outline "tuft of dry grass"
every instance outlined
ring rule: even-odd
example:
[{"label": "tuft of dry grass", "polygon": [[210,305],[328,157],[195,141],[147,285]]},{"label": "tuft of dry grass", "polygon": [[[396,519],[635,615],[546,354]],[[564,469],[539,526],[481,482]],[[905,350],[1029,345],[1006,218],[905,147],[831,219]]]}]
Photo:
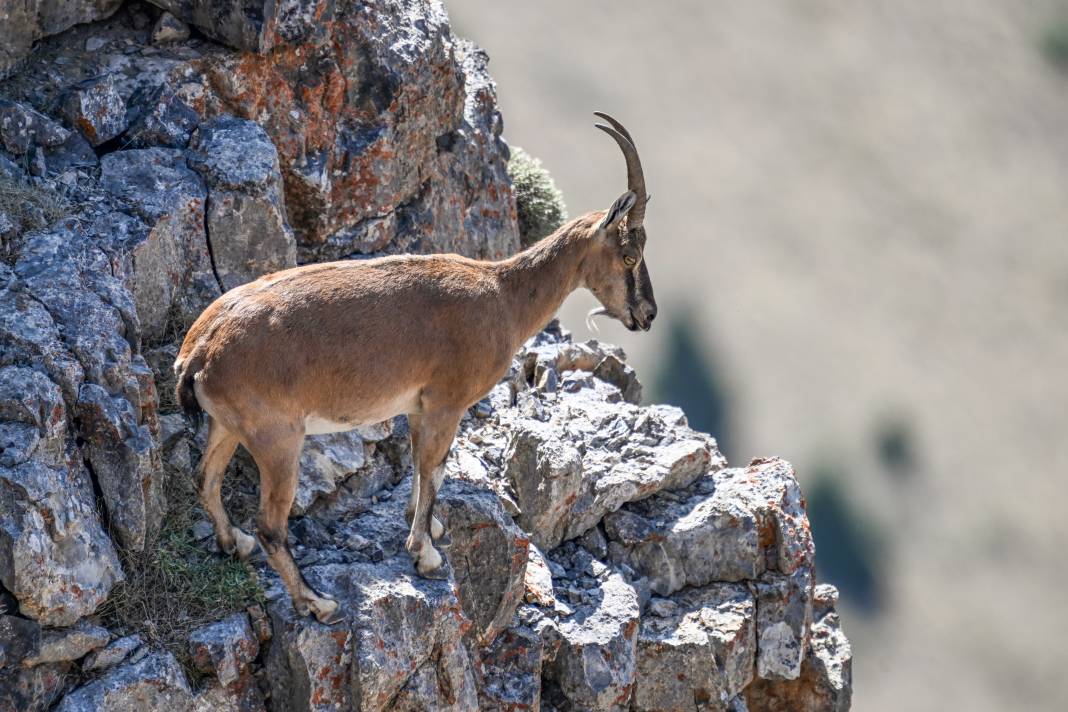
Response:
[{"label": "tuft of dry grass", "polygon": [[205,544],[197,542],[193,537],[192,526],[199,512],[193,477],[187,472],[168,467],[165,474],[168,508],[157,536],[140,552],[121,552],[126,580],[115,587],[100,612],[106,625],[125,634],[138,633],[150,643],[164,647],[174,654],[192,680],[200,679],[188,652],[188,636],[194,629],[264,601],[257,573],[250,564],[209,551]]},{"label": "tuft of dry grass", "polygon": [[71,212],[71,205],[63,196],[43,186],[33,185],[14,177],[0,174],[0,214],[5,215],[12,224],[13,230],[7,235],[0,233],[0,259],[12,264],[17,258],[20,238],[25,232],[45,228]]}]

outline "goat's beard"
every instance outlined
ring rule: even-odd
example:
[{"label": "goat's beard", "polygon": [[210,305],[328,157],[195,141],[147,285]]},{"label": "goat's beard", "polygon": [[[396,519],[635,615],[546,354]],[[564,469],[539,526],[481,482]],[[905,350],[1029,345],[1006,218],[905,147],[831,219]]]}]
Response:
[{"label": "goat's beard", "polygon": [[599,328],[594,321],[594,317],[606,315],[608,314],[608,310],[603,307],[598,307],[589,311],[585,319],[586,326],[591,331],[595,333],[599,333]]}]

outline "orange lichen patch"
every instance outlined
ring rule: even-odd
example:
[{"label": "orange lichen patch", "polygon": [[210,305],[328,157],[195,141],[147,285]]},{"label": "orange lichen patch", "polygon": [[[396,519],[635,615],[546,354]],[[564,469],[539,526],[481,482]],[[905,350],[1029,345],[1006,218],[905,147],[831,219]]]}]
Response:
[{"label": "orange lichen patch", "polygon": [[95,128],[91,122],[86,117],[79,117],[75,122],[77,127],[84,136],[91,142],[95,142],[97,135]]}]

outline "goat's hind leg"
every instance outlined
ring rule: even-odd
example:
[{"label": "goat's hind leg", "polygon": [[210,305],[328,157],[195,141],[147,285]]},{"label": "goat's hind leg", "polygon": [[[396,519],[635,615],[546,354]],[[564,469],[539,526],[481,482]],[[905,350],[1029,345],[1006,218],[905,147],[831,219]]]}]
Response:
[{"label": "goat's hind leg", "polygon": [[271,433],[263,433],[258,441],[251,444],[250,450],[260,470],[260,506],[257,530],[257,538],[267,555],[269,564],[281,577],[289,593],[295,609],[301,615],[313,614],[320,622],[329,625],[337,622],[343,618],[336,601],[315,591],[304,579],[289,550],[288,543],[288,520],[295,494],[299,475],[299,457],[304,435],[302,429],[295,427]]},{"label": "goat's hind leg", "polygon": [[[405,547],[413,557],[418,573],[427,578],[441,579],[447,577],[448,571],[440,554],[434,546],[431,538],[436,520],[432,513],[437,492],[444,476],[444,462],[452,442],[462,414],[448,411],[425,411],[416,418],[412,431],[413,457],[416,463],[416,472],[413,478],[414,506],[410,533]],[[439,534],[443,534],[443,528],[438,521]]]},{"label": "goat's hind leg", "polygon": [[217,543],[220,550],[229,555],[236,555],[243,560],[248,558],[254,550],[256,545],[255,539],[231,523],[223,505],[221,495],[221,487],[228,464],[239,442],[238,436],[228,430],[215,418],[210,418],[207,442],[201,462],[202,479],[200,493],[201,504],[212,520]]}]

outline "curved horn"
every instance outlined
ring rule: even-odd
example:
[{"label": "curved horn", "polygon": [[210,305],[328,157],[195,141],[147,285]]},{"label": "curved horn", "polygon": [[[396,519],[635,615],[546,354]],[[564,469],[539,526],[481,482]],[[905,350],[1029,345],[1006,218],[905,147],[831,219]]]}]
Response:
[{"label": "curved horn", "polygon": [[623,125],[610,116],[602,112],[595,112],[595,115],[609,122],[611,126],[600,124],[594,124],[597,128],[612,136],[622,151],[626,160],[628,177],[628,188],[636,194],[637,198],[636,204],[630,211],[627,219],[628,227],[633,229],[642,226],[648,197],[646,190],[643,171],[636,147],[629,133]]},{"label": "curved horn", "polygon": [[606,121],[621,134],[636,148],[636,144],[626,128],[616,119],[604,112],[596,111],[595,110],[594,115]]}]

